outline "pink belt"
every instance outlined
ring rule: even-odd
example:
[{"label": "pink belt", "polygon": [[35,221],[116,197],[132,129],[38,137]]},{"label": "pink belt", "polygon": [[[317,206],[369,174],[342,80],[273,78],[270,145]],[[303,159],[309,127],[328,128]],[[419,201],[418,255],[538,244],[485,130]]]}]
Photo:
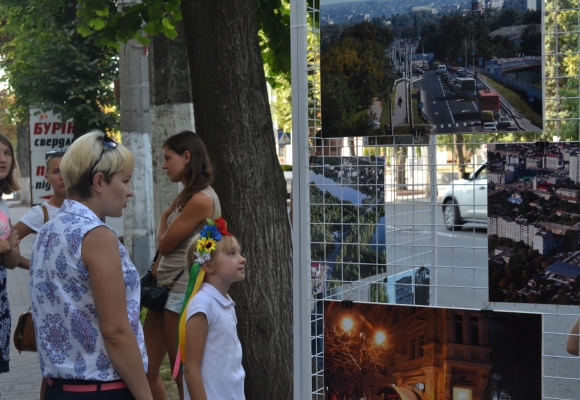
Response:
[{"label": "pink belt", "polygon": [[[118,381],[116,382],[101,383],[87,384],[62,384],[62,391],[69,392],[96,392],[99,390],[103,391],[120,389],[127,388],[127,385],[122,381]],[[53,385],[53,381],[50,377],[46,380],[51,387]]]}]

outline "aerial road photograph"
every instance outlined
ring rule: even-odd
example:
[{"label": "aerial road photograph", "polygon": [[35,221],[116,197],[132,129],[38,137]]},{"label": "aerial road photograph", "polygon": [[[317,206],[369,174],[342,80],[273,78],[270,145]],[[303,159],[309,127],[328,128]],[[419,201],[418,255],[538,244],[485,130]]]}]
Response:
[{"label": "aerial road photograph", "polygon": [[543,129],[541,10],[534,1],[517,2],[508,0],[475,0],[468,2],[439,0],[427,5],[423,2],[321,0],[320,24],[322,133],[324,137],[364,136],[413,133],[417,129],[434,134],[509,131],[535,132]]}]

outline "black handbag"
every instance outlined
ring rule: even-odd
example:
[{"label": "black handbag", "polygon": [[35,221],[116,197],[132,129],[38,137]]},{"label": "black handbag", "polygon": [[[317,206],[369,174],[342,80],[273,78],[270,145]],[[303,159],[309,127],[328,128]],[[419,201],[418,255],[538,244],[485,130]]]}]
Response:
[{"label": "black handbag", "polygon": [[146,274],[141,279],[141,306],[153,311],[157,311],[159,312],[163,311],[167,302],[170,290],[178,279],[181,277],[185,270],[182,270],[173,280],[169,286],[159,286],[155,277],[152,273],[153,266],[155,265],[159,252],[157,251],[150,268]]}]

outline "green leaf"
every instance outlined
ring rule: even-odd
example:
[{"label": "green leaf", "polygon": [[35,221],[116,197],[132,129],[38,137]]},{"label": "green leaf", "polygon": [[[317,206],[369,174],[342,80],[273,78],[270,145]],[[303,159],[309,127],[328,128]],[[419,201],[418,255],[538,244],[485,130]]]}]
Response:
[{"label": "green leaf", "polygon": [[95,12],[98,16],[102,17],[106,17],[109,16],[109,10],[110,9],[106,8],[102,10],[95,10]]},{"label": "green leaf", "polygon": [[90,36],[92,32],[90,28],[86,25],[81,23],[77,27],[77,32],[83,36],[84,37]]},{"label": "green leaf", "polygon": [[105,25],[105,21],[103,19],[99,18],[95,18],[90,21],[89,26],[95,30],[102,30]]},{"label": "green leaf", "polygon": [[147,46],[150,42],[149,38],[145,36],[139,36],[135,39],[140,43],[145,46]]},{"label": "green leaf", "polygon": [[163,33],[169,38],[173,40],[174,39],[177,37],[177,32],[174,28],[173,30],[168,30]]},{"label": "green leaf", "polygon": [[175,28],[173,24],[169,19],[165,17],[165,18],[162,19],[162,23],[164,27],[168,30],[174,30]]}]

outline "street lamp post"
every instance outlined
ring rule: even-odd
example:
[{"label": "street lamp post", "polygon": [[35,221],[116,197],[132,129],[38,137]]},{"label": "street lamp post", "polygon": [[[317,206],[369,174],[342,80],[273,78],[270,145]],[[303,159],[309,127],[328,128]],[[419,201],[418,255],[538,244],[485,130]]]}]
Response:
[{"label": "street lamp post", "polygon": [[[387,338],[386,334],[382,330],[378,330],[373,333],[374,337],[369,348],[371,354],[368,358],[366,340],[368,335],[364,332],[359,332],[359,336],[361,340],[360,377],[360,397],[364,399],[364,379],[365,363],[367,358],[371,360],[371,366],[373,362],[373,355],[379,346],[382,347],[387,348],[386,340]],[[351,317],[348,316],[341,319],[340,325],[344,333],[348,334],[350,339],[345,343],[348,343],[347,351],[350,351],[350,348],[353,344],[355,336],[351,336],[351,332],[355,327],[355,323]],[[351,388],[356,390],[356,378],[354,378],[352,387],[349,386],[349,392]],[[353,353],[349,353],[352,355],[351,359],[356,359]]]}]

